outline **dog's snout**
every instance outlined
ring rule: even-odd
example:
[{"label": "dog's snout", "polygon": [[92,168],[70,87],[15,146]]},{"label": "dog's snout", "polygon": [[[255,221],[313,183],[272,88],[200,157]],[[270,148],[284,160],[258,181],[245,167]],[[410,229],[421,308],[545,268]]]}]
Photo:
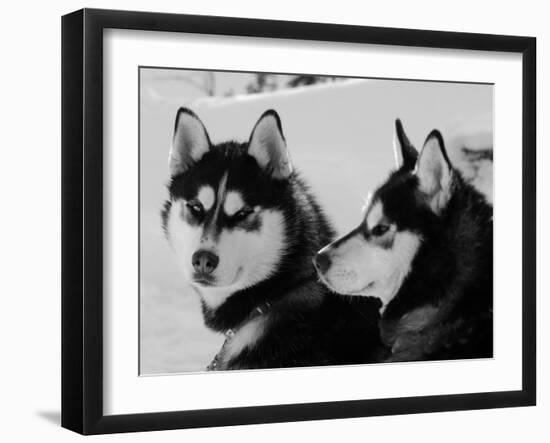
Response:
[{"label": "dog's snout", "polygon": [[216,268],[219,262],[219,257],[210,251],[202,249],[195,252],[192,257],[192,265],[196,272],[201,274],[208,275],[212,273]]},{"label": "dog's snout", "polygon": [[320,274],[324,274],[329,268],[331,264],[331,260],[327,253],[321,252],[319,252],[321,253],[317,253],[314,259],[314,264],[317,270]]}]

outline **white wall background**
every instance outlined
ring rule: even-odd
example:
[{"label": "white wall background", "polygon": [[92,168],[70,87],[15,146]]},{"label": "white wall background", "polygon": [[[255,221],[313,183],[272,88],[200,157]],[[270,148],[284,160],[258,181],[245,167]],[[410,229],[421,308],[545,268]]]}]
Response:
[{"label": "white wall background", "polygon": [[[250,17],[458,31],[529,35],[538,37],[538,73],[539,226],[549,225],[548,178],[542,177],[543,168],[550,173],[549,156],[542,154],[544,123],[549,121],[550,97],[541,80],[550,75],[550,36],[544,2],[527,0],[509,6],[501,2],[462,1],[452,3],[423,0],[367,3],[341,0],[337,3],[280,1],[274,2],[206,0],[176,4],[168,1],[120,0],[90,1],[10,2],[3,5],[1,34],[0,105],[1,124],[0,198],[2,209],[0,236],[1,265],[0,294],[2,301],[0,328],[1,361],[0,366],[0,438],[4,441],[71,441],[83,438],[59,427],[60,387],[60,15],[85,6],[94,7]],[[546,377],[550,365],[547,339],[550,329],[543,315],[550,305],[543,295],[550,291],[550,280],[547,274],[539,279],[539,406],[530,408],[431,414],[346,420],[135,434],[101,437],[93,440],[150,441],[258,441],[267,442],[308,440],[331,441],[343,438],[361,441],[392,441],[454,442],[491,440],[499,442],[548,441],[550,431],[547,422],[550,411],[550,385]],[[549,265],[550,235],[540,233],[539,238],[539,275]]]}]

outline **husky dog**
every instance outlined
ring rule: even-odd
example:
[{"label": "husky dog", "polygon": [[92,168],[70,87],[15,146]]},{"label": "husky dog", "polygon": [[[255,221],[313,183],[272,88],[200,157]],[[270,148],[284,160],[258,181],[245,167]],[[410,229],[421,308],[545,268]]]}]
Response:
[{"label": "husky dog", "polygon": [[356,229],[322,249],[315,258],[315,264],[321,278],[328,287],[341,294],[379,297],[382,303],[380,329],[383,342],[392,349],[387,361],[472,358],[491,357],[493,351],[492,318],[493,296],[493,239],[492,208],[478,191],[464,181],[461,175],[450,163],[441,133],[435,129],[429,134],[420,153],[415,149],[406,136],[401,122],[396,120],[398,168],[381,187],[372,194],[364,210],[364,218]]},{"label": "husky dog", "polygon": [[172,147],[169,158],[171,180],[168,187],[170,197],[163,212],[164,229],[185,277],[200,297],[205,324],[212,329],[226,335],[225,343],[208,368],[213,370],[282,367],[373,362],[380,342],[378,326],[380,302],[372,297],[359,303],[329,292],[318,280],[312,261],[316,251],[333,239],[333,231],[318,204],[291,165],[278,114],[272,110],[266,111],[255,125],[247,143],[227,142],[213,145],[201,120],[190,109],[182,108],[177,113]]}]

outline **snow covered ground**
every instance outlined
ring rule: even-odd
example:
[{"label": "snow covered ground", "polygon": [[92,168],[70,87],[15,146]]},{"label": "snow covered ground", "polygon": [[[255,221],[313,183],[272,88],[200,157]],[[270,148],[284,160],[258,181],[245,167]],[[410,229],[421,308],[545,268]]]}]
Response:
[{"label": "snow covered ground", "polygon": [[361,206],[368,192],[382,182],[394,166],[392,142],[395,117],[401,118],[411,141],[419,148],[427,134],[434,128],[440,129],[447,141],[451,159],[464,174],[492,200],[492,156],[493,86],[486,85],[379,80],[349,80],[270,93],[222,98],[201,98],[191,101],[167,87],[162,75],[142,75],[141,114],[141,332],[141,374],[155,374],[203,370],[224,340],[204,327],[197,298],[181,278],[160,227],[160,208],[166,196],[165,185],[168,179],[167,158],[176,110],[181,104],[192,108],[204,122],[214,143],[229,138],[245,141],[259,116],[267,109],[274,108],[280,115],[293,163],[311,185],[338,232],[342,233],[359,223]]}]

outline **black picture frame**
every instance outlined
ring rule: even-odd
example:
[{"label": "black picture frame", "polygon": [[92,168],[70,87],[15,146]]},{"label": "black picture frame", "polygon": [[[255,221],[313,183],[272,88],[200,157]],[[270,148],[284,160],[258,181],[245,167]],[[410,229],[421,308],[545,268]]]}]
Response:
[{"label": "black picture frame", "polygon": [[[536,397],[536,38],[372,27],[173,14],[83,9],[64,16],[62,20],[62,426],[83,434],[94,434],[309,420],[523,406],[535,405]],[[103,30],[108,28],[293,39],[439,48],[447,48],[518,53],[522,55],[523,82],[522,113],[523,202],[522,313],[522,389],[513,391],[330,402],[120,415],[103,415],[103,274],[103,111]]]}]

